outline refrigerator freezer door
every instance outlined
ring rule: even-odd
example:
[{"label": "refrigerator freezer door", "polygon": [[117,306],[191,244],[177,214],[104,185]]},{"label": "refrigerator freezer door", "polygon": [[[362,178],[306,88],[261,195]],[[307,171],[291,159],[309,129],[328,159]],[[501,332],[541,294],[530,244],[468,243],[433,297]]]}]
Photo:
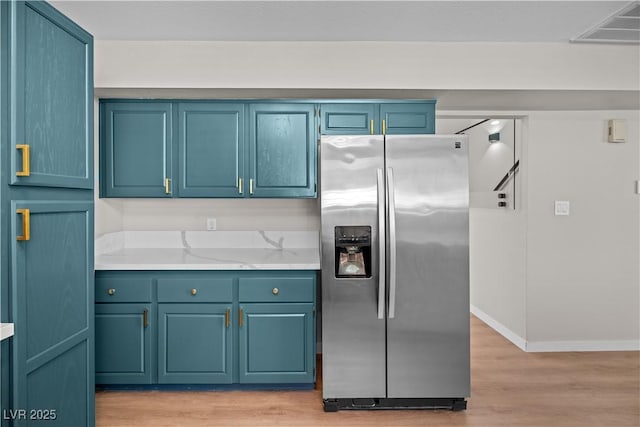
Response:
[{"label": "refrigerator freezer door", "polygon": [[389,185],[389,196],[395,204],[395,265],[389,266],[389,271],[395,271],[395,289],[389,289],[390,294],[395,292],[395,301],[389,301],[389,311],[395,315],[387,318],[387,389],[389,398],[415,398],[468,397],[470,392],[469,365],[469,279],[468,204],[468,148],[466,136],[399,136],[386,136],[386,165],[393,173],[393,186]]},{"label": "refrigerator freezer door", "polygon": [[[379,191],[384,177],[381,172],[384,168],[384,141],[382,136],[323,136],[320,143],[321,175],[320,191],[321,205],[322,286],[322,302],[323,398],[385,398],[385,318],[379,319],[379,219],[378,212],[380,204],[383,208],[381,214],[384,220],[384,200],[380,203],[379,196],[384,197],[384,191]],[[335,231],[336,226],[371,226],[371,273],[370,277],[356,277],[336,278]]]}]

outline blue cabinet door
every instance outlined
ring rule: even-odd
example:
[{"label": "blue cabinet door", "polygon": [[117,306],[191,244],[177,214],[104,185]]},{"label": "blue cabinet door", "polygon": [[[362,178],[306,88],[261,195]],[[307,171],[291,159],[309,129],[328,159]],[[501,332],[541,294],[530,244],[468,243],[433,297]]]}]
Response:
[{"label": "blue cabinet door", "polygon": [[12,9],[10,26],[11,36],[10,98],[9,107],[11,111],[10,141],[11,149],[11,184],[18,185],[92,189],[93,185],[92,169],[93,155],[93,37],[44,2],[28,2],[16,1],[9,4]]},{"label": "blue cabinet door", "polygon": [[249,154],[249,197],[316,197],[316,154],[317,138],[315,130],[314,104],[278,103],[251,104],[249,131],[250,135]]},{"label": "blue cabinet door", "polygon": [[158,304],[158,383],[186,384],[197,383],[223,384],[232,382],[232,335],[231,330],[232,304],[203,303],[187,303],[185,304]]},{"label": "blue cabinet door", "polygon": [[329,103],[321,105],[320,109],[321,121],[321,133],[325,135],[347,135],[354,134],[358,135],[375,134],[380,134],[380,125],[378,117],[378,104],[358,103]]},{"label": "blue cabinet door", "polygon": [[95,305],[95,366],[96,384],[152,384],[151,337],[151,328],[150,319],[155,319],[151,304],[134,304],[109,303]]},{"label": "blue cabinet door", "polygon": [[101,197],[171,197],[173,190],[171,161],[172,123],[172,103],[141,101],[139,102],[106,102],[101,105],[101,132],[100,136],[101,154]]},{"label": "blue cabinet door", "polygon": [[[12,316],[15,323],[15,335],[13,339],[13,379],[12,383],[13,409],[50,409],[56,412],[56,419],[45,423],[54,426],[90,426],[94,424],[94,332],[93,231],[93,201],[11,201],[11,274]],[[21,420],[16,425],[32,424],[27,420]]]},{"label": "blue cabinet door", "polygon": [[263,304],[240,304],[243,321],[239,329],[239,379],[241,383],[313,383],[315,379],[315,338],[314,305],[310,303],[265,303]]},{"label": "blue cabinet door", "polygon": [[435,133],[435,102],[415,103],[407,102],[405,103],[386,103],[380,104],[380,116],[383,121],[383,134],[431,134]]},{"label": "blue cabinet door", "polygon": [[243,197],[244,189],[241,180],[244,173],[244,105],[228,103],[181,103],[178,108],[179,112],[179,197]]}]

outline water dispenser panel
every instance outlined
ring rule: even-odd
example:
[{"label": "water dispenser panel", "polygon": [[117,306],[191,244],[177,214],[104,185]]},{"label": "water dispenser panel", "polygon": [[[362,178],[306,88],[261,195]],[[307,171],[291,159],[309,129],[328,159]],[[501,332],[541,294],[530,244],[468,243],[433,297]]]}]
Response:
[{"label": "water dispenser panel", "polygon": [[337,278],[367,278],[371,277],[371,226],[335,226],[335,274]]}]

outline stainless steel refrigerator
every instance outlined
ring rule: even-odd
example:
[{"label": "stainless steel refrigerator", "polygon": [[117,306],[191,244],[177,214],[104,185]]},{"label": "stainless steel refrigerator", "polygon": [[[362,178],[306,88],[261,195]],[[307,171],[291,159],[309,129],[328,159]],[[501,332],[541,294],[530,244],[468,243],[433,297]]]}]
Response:
[{"label": "stainless steel refrigerator", "polygon": [[470,390],[469,317],[468,140],[464,135],[370,135],[364,136],[322,136],[320,145],[321,175],[322,317],[323,397],[325,410],[377,408],[434,408],[465,409]]}]

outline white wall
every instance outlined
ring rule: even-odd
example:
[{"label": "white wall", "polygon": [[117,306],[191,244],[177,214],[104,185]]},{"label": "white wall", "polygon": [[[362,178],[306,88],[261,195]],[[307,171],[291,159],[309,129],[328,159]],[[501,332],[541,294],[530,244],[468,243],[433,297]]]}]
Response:
[{"label": "white wall", "polygon": [[421,89],[465,89],[640,90],[640,83],[637,73],[640,53],[636,46],[554,43],[454,43],[308,42],[151,42],[95,41],[95,86],[101,88],[304,88]]},{"label": "white wall", "polygon": [[[640,256],[640,196],[634,193],[634,181],[640,178],[639,146],[640,134],[640,115],[638,111],[597,111],[593,112],[532,112],[529,116],[528,174],[527,265],[527,339],[530,349],[538,350],[562,348],[563,342],[573,341],[572,348],[640,347],[640,276],[638,260]],[[627,120],[627,143],[607,144],[607,119],[622,118]],[[554,199],[571,201],[571,216],[554,216]]]}]

